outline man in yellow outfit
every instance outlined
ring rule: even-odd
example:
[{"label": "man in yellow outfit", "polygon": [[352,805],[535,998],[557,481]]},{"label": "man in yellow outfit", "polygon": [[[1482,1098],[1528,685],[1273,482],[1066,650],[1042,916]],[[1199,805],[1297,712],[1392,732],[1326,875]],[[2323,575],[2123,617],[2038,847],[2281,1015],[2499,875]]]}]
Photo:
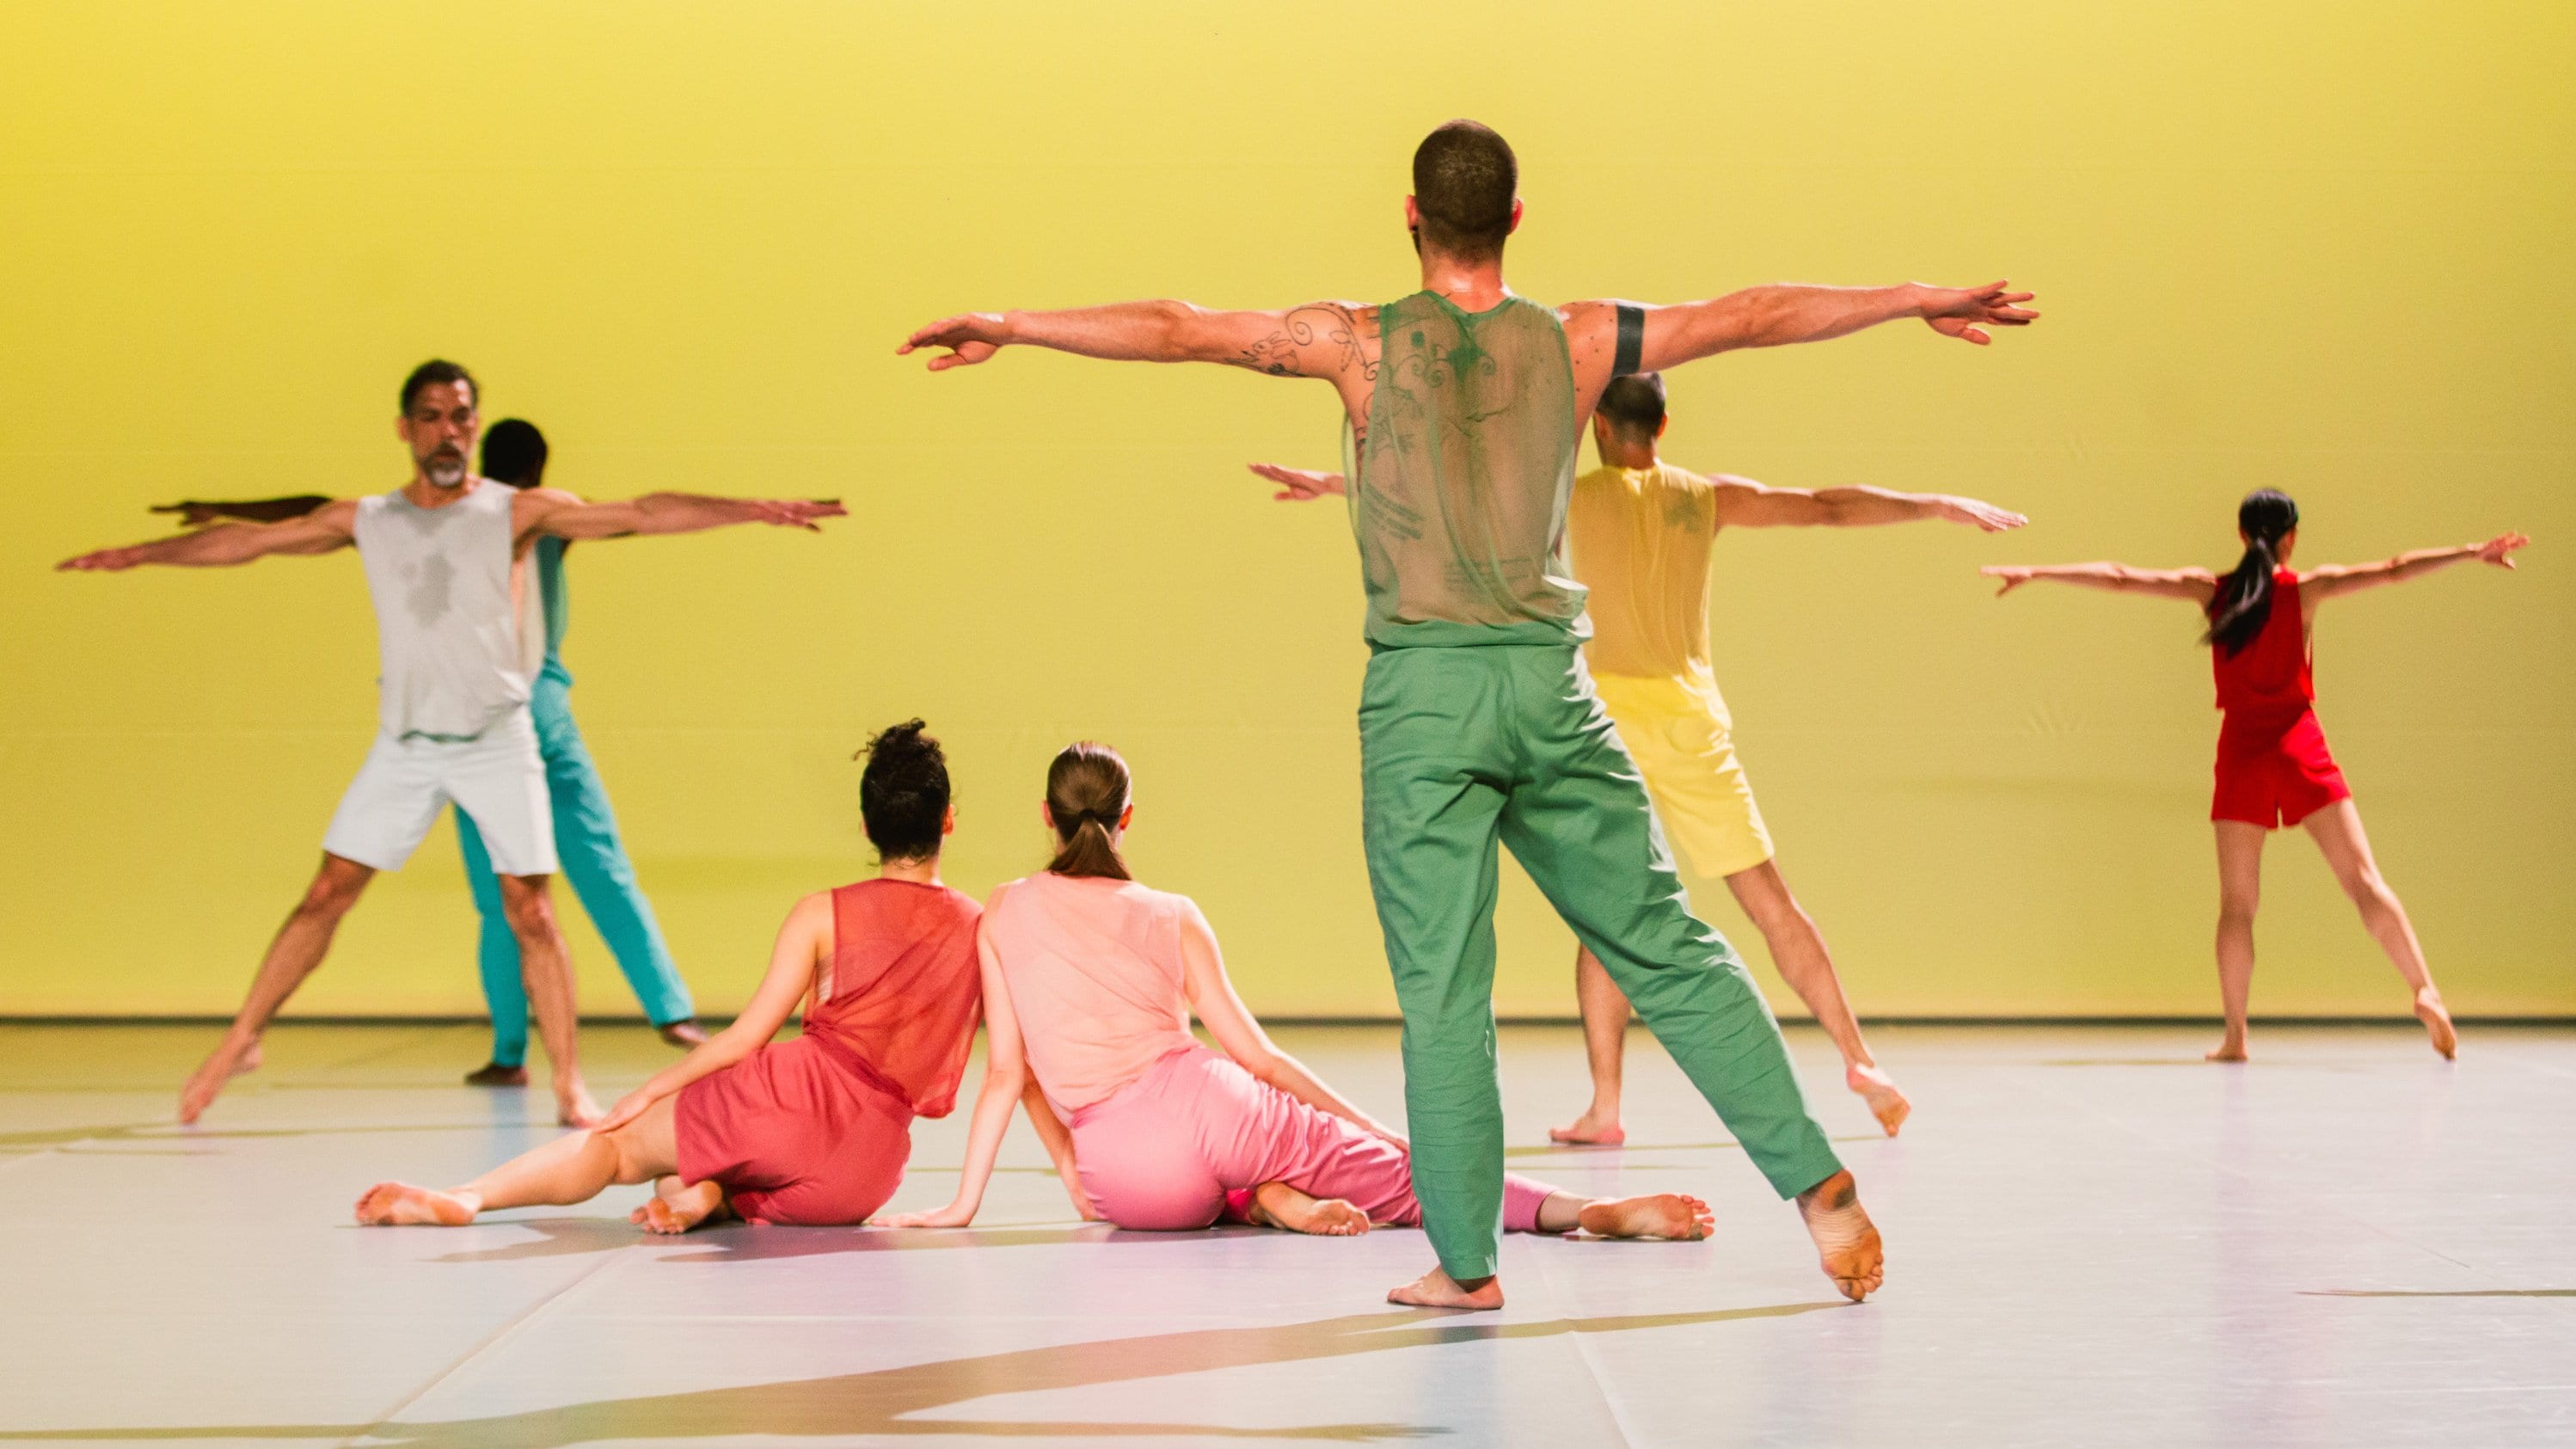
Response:
[{"label": "man in yellow outfit", "polygon": [[[1663,378],[1646,373],[1617,378],[1604,389],[1591,423],[1601,466],[1575,480],[1567,523],[1575,574],[1588,591],[1593,634],[1584,650],[1598,697],[1643,776],[1666,839],[1698,876],[1721,878],[1762,935],[1782,976],[1834,1041],[1846,1062],[1846,1082],[1893,1136],[1910,1112],[1909,1100],[1869,1052],[1818,927],[1790,892],[1731,738],[1731,718],[1713,675],[1708,619],[1710,552],[1718,530],[1731,526],[1865,526],[1939,518],[1994,532],[2019,527],[2024,517],[1973,499],[1868,488],[1776,489],[1730,475],[1704,477],[1661,461],[1655,447],[1668,421]],[[1624,1141],[1620,1110],[1624,1040],[1631,1004],[1594,954],[1578,946],[1577,985],[1593,1086],[1593,1103],[1573,1125],[1550,1132],[1559,1142],[1610,1145]],[[1256,464],[1251,471],[1282,485],[1282,501],[1340,494],[1342,476]]]}]

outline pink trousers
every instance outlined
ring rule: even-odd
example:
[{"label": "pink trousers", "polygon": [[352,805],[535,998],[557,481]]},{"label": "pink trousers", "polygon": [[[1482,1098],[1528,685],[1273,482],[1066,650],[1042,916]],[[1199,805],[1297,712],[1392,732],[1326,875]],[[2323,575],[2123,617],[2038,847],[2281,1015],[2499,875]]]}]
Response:
[{"label": "pink trousers", "polygon": [[[1408,1158],[1390,1143],[1260,1082],[1230,1059],[1202,1045],[1170,1052],[1115,1096],[1074,1113],[1070,1124],[1078,1173],[1087,1195],[1113,1225],[1135,1230],[1190,1230],[1208,1227],[1225,1215],[1241,1220],[1251,1188],[1281,1181],[1319,1199],[1347,1199],[1376,1223],[1418,1227],[1421,1210],[1411,1188]],[[1504,1184],[1503,1225],[1509,1231],[1537,1231],[1539,1206],[1557,1188],[1508,1172]]]}]

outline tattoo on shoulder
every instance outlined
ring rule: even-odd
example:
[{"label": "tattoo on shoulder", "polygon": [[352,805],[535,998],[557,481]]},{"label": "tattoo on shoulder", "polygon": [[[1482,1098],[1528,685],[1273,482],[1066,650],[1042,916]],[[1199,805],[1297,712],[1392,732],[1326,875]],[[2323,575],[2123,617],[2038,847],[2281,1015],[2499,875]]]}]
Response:
[{"label": "tattoo on shoulder", "polygon": [[[1364,345],[1378,333],[1375,308],[1357,310],[1340,303],[1317,303],[1293,309],[1285,315],[1283,329],[1264,338],[1239,353],[1234,365],[1276,376],[1308,376],[1357,371],[1364,380],[1375,381],[1378,363]],[[1321,367],[1309,367],[1309,350],[1319,351],[1324,355],[1310,359]]]}]

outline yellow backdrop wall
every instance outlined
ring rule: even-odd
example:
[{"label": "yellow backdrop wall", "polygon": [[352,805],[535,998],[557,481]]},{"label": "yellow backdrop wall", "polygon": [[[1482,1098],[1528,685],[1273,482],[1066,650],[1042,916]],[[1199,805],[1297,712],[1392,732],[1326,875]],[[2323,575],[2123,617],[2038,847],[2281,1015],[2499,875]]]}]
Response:
[{"label": "yellow backdrop wall", "polygon": [[[2301,499],[2306,560],[2358,559],[2520,527],[2540,537],[2519,577],[2475,569],[2334,606],[2318,635],[2323,716],[2456,1007],[2484,1013],[2575,1010],[2570,647],[2576,216],[2576,11],[2554,4],[1498,6],[1408,14],[1387,6],[623,4],[9,6],[0,20],[0,869],[0,1013],[229,1012],[372,731],[372,631],[354,556],[100,578],[46,572],[71,552],[153,535],[152,501],[395,486],[394,386],[424,356],[458,357],[555,441],[554,481],[602,497],[666,488],[843,496],[853,516],[820,538],[765,531],[584,546],[573,555],[575,700],[651,893],[706,1007],[739,1003],[791,898],[864,871],[851,752],[877,725],[921,713],[954,751],[964,819],[948,874],[977,892],[1042,860],[1034,800],[1051,750],[1078,735],[1115,741],[1140,771],[1139,869],[1202,900],[1259,1009],[1378,1014],[1392,1005],[1356,842],[1356,570],[1338,509],[1273,505],[1243,460],[1330,461],[1338,424],[1328,392],[1220,370],[1146,371],[1033,353],[936,379],[890,351],[909,326],[953,310],[1174,295],[1226,306],[1399,295],[1415,285],[1398,212],[1413,141],[1452,114],[1488,120],[1519,147],[1528,212],[1512,275],[1530,295],[1687,299],[1762,281],[2014,280],[2040,289],[2046,323],[1979,353],[1905,325],[1825,347],[1723,358],[1675,376],[1672,458],[1793,486],[1861,482],[1991,496],[2036,519],[2010,540],[1942,528],[1724,538],[1716,588],[1718,663],[1787,873],[1836,944],[1856,1000],[1876,1013],[2157,1013],[2211,1008],[2208,668],[2180,607],[2065,591],[1990,600],[1975,565],[2112,556],[2159,564],[2231,562],[2233,501],[2260,484]],[[378,886],[298,1010],[472,1011],[471,915],[447,830]],[[2307,843],[2280,837],[2267,881],[2258,1010],[2383,1010],[2401,998]],[[1570,938],[1516,876],[1502,912],[1504,1010],[1565,1012]],[[633,1008],[594,936],[573,936],[589,1008]],[[1712,918],[1750,936],[1713,883]]]}]

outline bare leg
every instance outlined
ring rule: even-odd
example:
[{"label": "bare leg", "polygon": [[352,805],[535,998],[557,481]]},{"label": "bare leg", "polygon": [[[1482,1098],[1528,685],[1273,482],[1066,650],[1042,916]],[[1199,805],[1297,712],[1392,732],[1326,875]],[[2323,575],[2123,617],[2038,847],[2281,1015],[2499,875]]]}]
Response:
[{"label": "bare leg", "polygon": [[504,911],[519,945],[525,991],[550,1065],[551,1084],[557,1102],[559,1123],[569,1126],[585,1126],[600,1119],[602,1112],[585,1088],[577,1060],[577,1012],[572,971],[567,950],[552,911],[547,875],[501,876]]},{"label": "bare leg", "polygon": [[1883,1250],[1879,1234],[1858,1201],[1855,1180],[1846,1169],[1797,1197],[1797,1206],[1818,1249],[1822,1268],[1845,1296],[1857,1303],[1883,1283]]},{"label": "bare leg", "polygon": [[1561,1190],[1551,1193],[1538,1208],[1538,1231],[1561,1234],[1578,1229],[1598,1237],[1698,1240],[1708,1237],[1714,1228],[1713,1213],[1702,1200],[1683,1194],[1656,1194],[1617,1199],[1592,1199]]},{"label": "bare leg", "polygon": [[1551,1141],[1568,1144],[1614,1146],[1624,1142],[1625,1133],[1620,1121],[1625,1033],[1631,1017],[1631,1005],[1596,957],[1587,949],[1578,947],[1576,982],[1593,1093],[1591,1105],[1571,1126],[1549,1130]]},{"label": "bare leg", "polygon": [[630,1221],[655,1234],[681,1235],[704,1223],[728,1215],[728,1204],[720,1185],[712,1181],[685,1186],[677,1175],[665,1175],[656,1180],[654,1197],[630,1213]]},{"label": "bare leg", "polygon": [[1364,1211],[1345,1199],[1317,1199],[1284,1182],[1271,1182],[1254,1189],[1249,1216],[1254,1224],[1312,1235],[1355,1236],[1366,1233],[1371,1225]]},{"label": "bare leg", "polygon": [[2397,968],[2413,993],[2413,1012],[2425,1025],[2435,1050],[2447,1059],[2456,1057],[2457,1033],[2433,981],[2407,913],[2378,870],[2354,802],[2348,797],[2306,818],[2306,827],[2321,848],[2345,892],[2358,908],[2366,928]]},{"label": "bare leg", "polygon": [[649,1181],[676,1172],[674,1099],[665,1097],[631,1123],[612,1132],[577,1131],[525,1153],[461,1187],[440,1191],[398,1182],[376,1183],[356,1202],[356,1220],[365,1225],[465,1225],[481,1212],[533,1205],[570,1205],[586,1201],[611,1184]]},{"label": "bare leg", "polygon": [[233,1075],[258,1065],[261,1034],[288,998],[324,960],[338,924],[359,897],[374,873],[373,868],[326,853],[310,886],[270,944],[244,1002],[223,1040],[184,1085],[177,1118],[185,1124],[196,1121]]},{"label": "bare leg", "polygon": [[2221,1045],[2206,1055],[2211,1061],[2240,1062],[2247,1060],[2247,1015],[2254,961],[2253,925],[2259,898],[2261,856],[2268,831],[2263,827],[2245,821],[2214,821],[2219,868],[2221,899],[2216,948],[2225,1025]]},{"label": "bare leg", "polygon": [[1864,1039],[1820,931],[1795,898],[1773,860],[1725,877],[1729,890],[1763,936],[1777,970],[1836,1045],[1846,1064],[1846,1087],[1862,1097],[1886,1134],[1895,1136],[1911,1112],[1910,1101],[1889,1075],[1877,1067]]}]

